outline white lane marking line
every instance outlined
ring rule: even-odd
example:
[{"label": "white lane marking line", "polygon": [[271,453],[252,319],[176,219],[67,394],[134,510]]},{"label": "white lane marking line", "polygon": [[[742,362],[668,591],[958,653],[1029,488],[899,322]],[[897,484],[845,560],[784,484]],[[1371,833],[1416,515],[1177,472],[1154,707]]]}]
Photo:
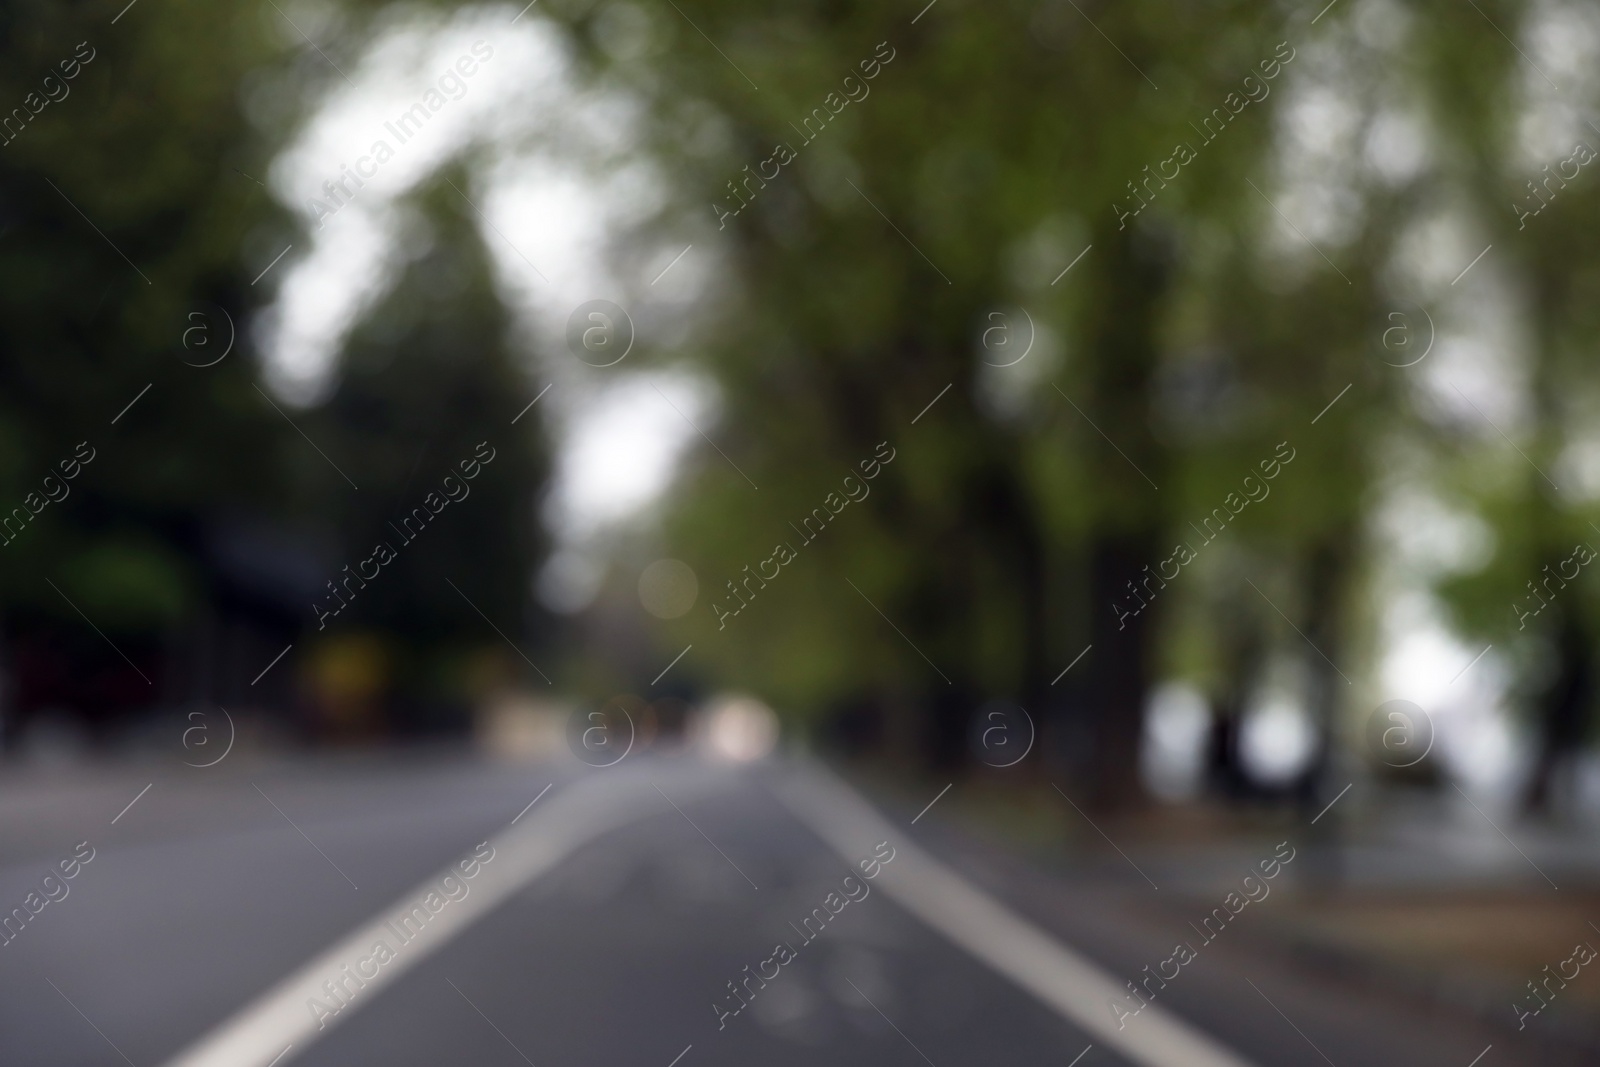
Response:
[{"label": "white lane marking line", "polygon": [[144,787],[140,792],[112,821],[113,826],[133,805],[153,786],[153,782]]},{"label": "white lane marking line", "polygon": [[[362,988],[345,1009],[320,1023],[307,1004],[310,997],[327,998],[323,983],[340,975],[340,968],[370,956],[374,943],[395,940],[387,924],[436,889],[440,877],[461,877],[453,865],[394,899],[393,903],[229,1017],[170,1060],[165,1067],[235,1067],[266,1062],[271,1053],[292,1042],[297,1046],[313,1043],[364,1006],[373,1003],[385,989],[540,876],[547,873],[583,844],[609,831],[659,813],[646,782],[625,772],[590,777],[568,788],[521,825],[489,838],[495,854],[467,884],[470,893],[436,913],[414,940],[403,945]],[[717,783],[702,766],[671,784],[682,795],[704,793]]]},{"label": "white lane marking line", "polygon": [[1029,992],[1063,1018],[1123,1056],[1145,1067],[1251,1067],[1249,1062],[1159,1004],[1147,1004],[1135,1023],[1120,1031],[1105,1004],[1128,994],[1116,978],[979,890],[907,839],[843,782],[815,765],[791,770],[771,785],[779,800],[848,863],[870,852],[874,842],[891,841],[898,852],[876,883],[899,904],[967,952]]},{"label": "white lane marking line", "polygon": [[274,1067],[293,1047],[292,1043],[272,1061],[266,1067]]},{"label": "white lane marking line", "polygon": [[692,1050],[692,1044],[685,1048],[667,1067],[676,1067],[676,1065],[691,1048]]},{"label": "white lane marking line", "polygon": [[914,825],[947,792],[953,787],[953,781],[945,787],[911,822]]},{"label": "white lane marking line", "polygon": [[1492,1050],[1492,1044],[1490,1044],[1476,1057],[1468,1067],[1476,1067],[1476,1065],[1491,1048]]},{"label": "white lane marking line", "polygon": [[936,0],[930,0],[930,4],[929,2],[916,17],[911,20],[911,24],[915,25],[918,20],[938,1]]},{"label": "white lane marking line", "polygon": [[1083,1056],[1094,1047],[1091,1042],[1082,1052],[1081,1051],[1068,1067],[1074,1067]]},{"label": "white lane marking line", "polygon": [[553,786],[553,781],[545,787],[511,822],[512,826],[532,808],[543,795]]}]

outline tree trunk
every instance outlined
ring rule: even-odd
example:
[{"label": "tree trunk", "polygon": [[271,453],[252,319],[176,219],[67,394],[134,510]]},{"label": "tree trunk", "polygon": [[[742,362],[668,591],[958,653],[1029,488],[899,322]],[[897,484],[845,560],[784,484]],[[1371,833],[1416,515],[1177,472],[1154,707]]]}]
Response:
[{"label": "tree trunk", "polygon": [[1595,696],[1595,667],[1592,641],[1577,605],[1570,601],[1560,611],[1556,624],[1559,659],[1557,673],[1539,700],[1540,736],[1539,754],[1525,796],[1526,807],[1532,812],[1549,813],[1553,807],[1555,779],[1558,771],[1568,764],[1581,745],[1587,718]]},{"label": "tree trunk", "polygon": [[1244,773],[1240,757],[1240,729],[1249,700],[1260,678],[1265,656],[1265,636],[1254,604],[1244,600],[1244,596],[1257,597],[1253,591],[1247,593],[1241,588],[1236,594],[1236,603],[1222,605],[1219,648],[1223,669],[1223,680],[1209,734],[1206,755],[1206,785],[1208,792],[1231,801],[1243,799],[1253,787]]},{"label": "tree trunk", "polygon": [[1151,651],[1164,601],[1159,578],[1152,580],[1173,509],[1157,486],[1168,470],[1166,451],[1149,429],[1153,380],[1158,357],[1157,328],[1170,273],[1171,252],[1165,242],[1133,230],[1119,231],[1106,224],[1094,238],[1099,261],[1094,277],[1088,333],[1093,362],[1086,394],[1069,400],[1068,418],[1081,420],[1100,507],[1087,548],[1091,650],[1085,660],[1080,705],[1070,714],[1081,719],[1080,729],[1068,731],[1068,743],[1085,743],[1089,750],[1073,758],[1088,803],[1101,810],[1130,808],[1144,802],[1138,762],[1145,699],[1152,680]]},{"label": "tree trunk", "polygon": [[1317,732],[1317,750],[1309,767],[1297,783],[1296,798],[1306,818],[1314,816],[1338,791],[1330,781],[1335,750],[1335,730],[1340,702],[1349,692],[1352,684],[1336,665],[1341,659],[1344,595],[1354,551],[1355,531],[1340,527],[1316,539],[1304,566],[1303,581],[1306,599],[1305,636],[1309,641],[1307,706]]}]

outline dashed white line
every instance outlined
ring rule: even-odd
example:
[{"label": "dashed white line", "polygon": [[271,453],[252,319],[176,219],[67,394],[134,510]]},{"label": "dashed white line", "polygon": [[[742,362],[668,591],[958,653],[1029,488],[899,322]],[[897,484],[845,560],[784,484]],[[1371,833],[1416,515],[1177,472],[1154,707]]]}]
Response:
[{"label": "dashed white line", "polygon": [[[648,784],[624,771],[577,782],[526,822],[490,839],[495,855],[474,878],[470,894],[435,915],[420,938],[408,944],[365,983],[361,994],[322,1026],[306,1006],[307,998],[327,996],[322,984],[351,962],[369,954],[375,941],[393,937],[385,922],[438,888],[439,878],[461,876],[453,864],[393,900],[391,904],[293,972],[166,1063],[168,1067],[232,1067],[265,1061],[270,1052],[292,1042],[297,1049],[314,1042],[377,1000],[396,980],[443,948],[531,882],[550,871],[588,841],[651,813],[652,807],[643,803],[651,790]],[[703,793],[715,783],[702,767],[673,780],[674,791],[684,795]]]},{"label": "dashed white line", "polygon": [[843,782],[816,766],[783,775],[772,786],[779,799],[842,858],[853,863],[877,842],[892,840],[898,853],[874,884],[934,930],[1038,999],[1058,1015],[1142,1067],[1250,1067],[1249,1062],[1159,1004],[1147,1004],[1136,1022],[1119,1030],[1105,1003],[1128,995],[1121,981],[978,889],[904,837]]}]

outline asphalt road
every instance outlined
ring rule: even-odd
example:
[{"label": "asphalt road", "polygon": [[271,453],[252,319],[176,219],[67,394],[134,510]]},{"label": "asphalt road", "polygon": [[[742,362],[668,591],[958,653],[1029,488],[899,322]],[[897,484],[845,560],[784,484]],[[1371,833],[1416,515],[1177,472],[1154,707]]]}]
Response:
[{"label": "asphalt road", "polygon": [[[781,763],[739,768],[671,757],[640,758],[601,772],[571,762],[507,767],[454,752],[261,763],[244,758],[184,775],[125,766],[28,772],[0,783],[0,909],[23,907],[46,873],[87,841],[94,854],[0,951],[0,1064],[26,1067],[437,1064],[635,1065],[790,1064],[868,1065],[1232,1063],[1466,1066],[1492,1042],[1479,1067],[1548,1062],[1472,1025],[1420,1012],[1371,992],[1328,986],[1269,963],[1210,948],[1127,1029],[1141,1032],[1131,1047],[1108,1029],[1111,1012],[1084,991],[1099,979],[1118,985],[1169,953],[1167,933],[1116,907],[1120,896],[1150,887],[1084,887],[960,845],[932,815],[911,826],[912,812],[883,814],[894,858],[865,880],[882,829],[845,785]],[[736,1016],[727,983],[777,969]],[[414,926],[374,937],[375,925],[415,906]],[[799,925],[820,907],[832,919],[808,940]],[[776,964],[775,943],[786,942],[793,958]],[[344,963],[370,978],[344,978]]]}]

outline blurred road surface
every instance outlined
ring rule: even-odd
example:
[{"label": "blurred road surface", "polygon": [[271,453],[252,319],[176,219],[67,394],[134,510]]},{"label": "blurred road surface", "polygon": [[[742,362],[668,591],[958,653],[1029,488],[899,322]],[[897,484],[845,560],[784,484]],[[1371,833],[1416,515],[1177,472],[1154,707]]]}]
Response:
[{"label": "blurred road surface", "polygon": [[[127,765],[15,771],[0,786],[0,909],[20,908],[48,871],[86,840],[94,855],[0,952],[0,1064],[39,1067],[229,1063],[241,1066],[428,1064],[681,1067],[759,1065],[1212,1064],[1470,1067],[1576,1062],[1488,1027],[1296,972],[1288,962],[1217,940],[1159,994],[1154,1009],[1117,1034],[1108,1005],[1084,994],[1097,980],[1117,987],[1168,956],[1181,932],[1124,903],[1158,893],[1136,875],[1049,876],[941,824],[936,810],[912,826],[913,811],[874,815],[848,786],[818,770],[783,762],[732,768],[687,756],[639,758],[599,772],[565,761],[509,767],[455,751],[260,763],[244,758],[182,775]],[[343,942],[364,946],[382,921],[425,901],[428,884],[461,899],[436,898],[411,941],[390,933],[394,960],[367,964],[371,982],[343,979],[347,1004],[325,992],[321,1015],[291,983],[297,976],[341,980]],[[809,942],[798,928],[880,842],[881,818],[894,853],[865,898],[849,904]],[[737,1016],[728,985],[762,968],[782,940],[795,954]]]}]

